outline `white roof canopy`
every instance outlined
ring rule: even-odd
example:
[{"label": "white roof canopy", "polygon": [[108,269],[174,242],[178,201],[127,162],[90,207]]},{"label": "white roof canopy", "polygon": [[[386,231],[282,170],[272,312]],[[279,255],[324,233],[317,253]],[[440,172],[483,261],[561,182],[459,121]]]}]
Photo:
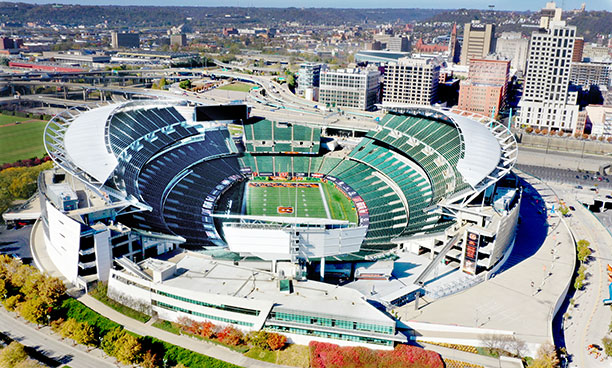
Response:
[{"label": "white roof canopy", "polygon": [[478,184],[495,170],[500,162],[501,154],[501,147],[498,141],[485,124],[476,121],[470,118],[446,111],[442,112],[452,119],[461,131],[464,143],[464,157],[458,161],[457,168],[466,181],[473,187]]},{"label": "white roof canopy", "polygon": [[104,183],[114,170],[118,163],[115,155],[107,150],[105,139],[105,130],[107,119],[114,109],[121,105],[119,104],[112,104],[81,113],[75,118],[69,126],[64,136],[64,146],[67,154],[72,162],[81,169],[101,183]]}]

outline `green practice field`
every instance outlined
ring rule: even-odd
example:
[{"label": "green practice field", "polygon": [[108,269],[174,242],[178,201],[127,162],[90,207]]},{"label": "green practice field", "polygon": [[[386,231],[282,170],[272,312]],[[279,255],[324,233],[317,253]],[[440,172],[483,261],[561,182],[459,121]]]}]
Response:
[{"label": "green practice field", "polygon": [[[45,152],[43,144],[43,133],[46,122],[42,121],[4,115],[0,115],[0,163],[11,163],[21,159],[28,159],[34,157],[42,157]],[[1,126],[17,122],[18,121],[25,121],[17,125]]]},{"label": "green practice field", "polygon": [[[347,198],[331,184],[318,181],[260,181],[256,180],[247,183],[246,206],[247,215],[268,216],[304,217],[319,218],[328,218],[340,220],[346,220],[357,223],[357,213],[353,206],[352,201]],[[254,186],[263,184],[266,186]]]},{"label": "green practice field", "polygon": [[249,92],[252,87],[255,85],[251,84],[244,83],[238,82],[234,83],[228,84],[218,88],[220,90],[226,90],[242,92]]}]

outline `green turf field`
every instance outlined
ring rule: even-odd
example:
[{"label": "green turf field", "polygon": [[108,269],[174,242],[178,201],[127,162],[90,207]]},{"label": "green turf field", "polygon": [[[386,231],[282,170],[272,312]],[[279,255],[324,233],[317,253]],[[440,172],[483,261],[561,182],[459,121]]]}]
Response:
[{"label": "green turf field", "polygon": [[255,85],[251,84],[243,83],[239,82],[235,82],[237,83],[228,84],[218,88],[220,90],[226,90],[242,92],[249,92],[252,87]]},{"label": "green turf field", "polygon": [[45,152],[43,144],[43,133],[46,122],[24,118],[2,115],[0,115],[0,125],[10,124],[16,121],[29,121],[16,125],[4,126],[0,127],[0,164],[7,163],[11,163],[21,159],[28,159],[34,157],[42,157]]},{"label": "green turf field", "polygon": [[329,218],[348,221],[357,223],[357,214],[351,201],[335,188],[332,184],[315,181],[300,181],[297,183],[312,184],[316,187],[295,187],[293,182],[285,182],[290,187],[255,187],[249,184],[258,182],[273,183],[283,183],[283,182],[261,181],[253,181],[247,184],[246,210],[248,215],[255,215],[322,218]]}]

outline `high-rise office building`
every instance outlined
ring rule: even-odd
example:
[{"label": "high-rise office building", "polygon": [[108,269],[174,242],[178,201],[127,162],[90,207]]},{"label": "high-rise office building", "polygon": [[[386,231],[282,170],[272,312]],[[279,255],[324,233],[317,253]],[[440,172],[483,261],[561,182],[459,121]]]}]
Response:
[{"label": "high-rise office building", "polygon": [[430,105],[435,102],[439,82],[440,66],[432,59],[399,58],[397,62],[388,64],[386,68],[384,78],[383,103],[419,105]]},{"label": "high-rise office building", "polygon": [[297,91],[300,95],[304,94],[307,89],[311,88],[315,88],[319,87],[320,79],[320,75],[323,64],[317,63],[302,63],[300,67],[298,74],[297,83]]},{"label": "high-rise office building", "polygon": [[510,67],[510,62],[505,60],[472,59],[469,68],[469,74],[468,79],[460,82],[460,88],[458,108],[462,110],[470,111],[489,116],[498,114],[505,104]]},{"label": "high-rise office building", "polygon": [[525,71],[529,44],[529,39],[523,38],[521,32],[504,32],[496,39],[496,50],[495,52],[498,56],[511,62],[511,68],[515,69],[521,73]]},{"label": "high-rise office building", "polygon": [[116,49],[119,48],[140,48],[140,33],[120,33],[116,31],[111,31],[111,47]]},{"label": "high-rise office building", "polygon": [[538,128],[554,129],[570,132],[575,129],[578,117],[579,107],[577,103],[578,91],[570,91],[570,72],[576,34],[576,26],[566,26],[566,22],[561,20],[561,9],[555,7],[555,3],[548,3],[542,13],[541,24],[543,28],[533,32],[531,37],[523,95],[519,105],[521,109],[517,124],[523,124]]},{"label": "high-rise office building", "polygon": [[461,50],[461,55],[460,64],[465,65],[469,65],[470,60],[475,58],[480,59],[484,58],[492,52],[494,48],[494,38],[495,26],[491,24],[483,24],[478,21],[473,21],[470,23],[466,23],[464,29],[463,44]]},{"label": "high-rise office building", "polygon": [[321,72],[320,77],[319,102],[332,106],[340,106],[353,108],[361,110],[370,110],[378,100],[380,85],[379,79],[381,73],[377,70],[349,69],[340,69],[338,70],[326,70]]}]

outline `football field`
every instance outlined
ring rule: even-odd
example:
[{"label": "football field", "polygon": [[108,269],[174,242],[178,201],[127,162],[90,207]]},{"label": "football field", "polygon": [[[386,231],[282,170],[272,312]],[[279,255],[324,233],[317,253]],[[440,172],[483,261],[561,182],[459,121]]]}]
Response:
[{"label": "football field", "polygon": [[346,220],[357,222],[357,215],[351,201],[342,194],[331,184],[313,181],[249,181],[246,188],[246,214],[258,216],[277,216],[323,218]]}]

